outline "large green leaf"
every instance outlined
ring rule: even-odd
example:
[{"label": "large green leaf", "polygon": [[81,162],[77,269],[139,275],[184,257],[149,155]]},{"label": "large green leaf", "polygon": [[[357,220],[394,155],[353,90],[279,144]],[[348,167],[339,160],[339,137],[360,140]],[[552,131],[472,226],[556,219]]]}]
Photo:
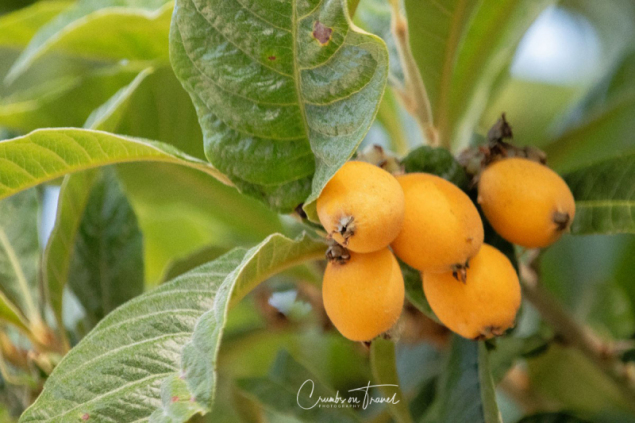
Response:
[{"label": "large green leaf", "polygon": [[95,177],[96,171],[86,171],[66,176],[62,185],[59,197],[55,224],[48,241],[43,258],[43,273],[44,283],[48,298],[59,327],[63,327],[62,315],[63,311],[62,304],[64,288],[68,281],[70,265],[74,250],[76,238],[84,212],[86,208]]},{"label": "large green leaf", "polygon": [[[289,0],[273,3],[260,0],[248,4],[235,0],[179,0],[173,17],[171,35],[171,61],[177,75],[190,95],[197,109],[204,136],[207,157],[244,192],[262,200],[278,211],[289,212],[303,202],[312,203],[331,176],[354,152],[372,123],[384,89],[387,75],[388,57],[385,45],[379,38],[359,31],[352,26],[343,0],[325,2]],[[313,208],[306,209],[314,217]]]},{"label": "large green leaf", "polygon": [[430,100],[436,125],[442,116],[446,119],[451,95],[454,67],[469,25],[480,0],[451,0],[447,1],[427,0],[405,0],[405,4],[409,28],[409,37],[413,55],[418,66]]},{"label": "large green leaf", "polygon": [[143,292],[144,288],[143,241],[134,212],[121,188],[113,169],[104,169],[93,182],[75,238],[75,245],[69,269],[68,280],[70,286],[85,310],[87,319],[92,326],[117,307]]},{"label": "large green leaf", "polygon": [[0,141],[0,198],[6,197],[28,188],[69,173],[110,164],[138,161],[155,161],[179,164],[197,169],[223,180],[224,176],[210,165],[182,153],[167,144],[120,136],[98,131],[78,129],[41,129],[24,136],[8,140]]},{"label": "large green leaf", "polygon": [[623,233],[635,233],[635,169],[635,153],[625,155],[602,161],[580,169],[566,175],[565,179],[571,189],[576,201],[576,215],[571,228],[572,233],[579,234],[604,233],[608,234]]},{"label": "large green leaf", "polygon": [[54,422],[63,423],[88,419],[96,421],[125,421],[184,422],[197,413],[206,413],[212,408],[216,383],[216,359],[229,307],[237,302],[260,282],[283,269],[305,261],[322,257],[326,246],[307,237],[293,241],[279,235],[272,235],[259,245],[249,250],[236,249],[221,257],[147,293],[130,301],[109,315],[63,359],[48,379],[41,395],[21,418],[21,422]]},{"label": "large green leaf", "polygon": [[428,0],[405,0],[410,32],[410,40],[414,57],[418,65],[432,105],[434,118],[444,145],[466,146],[488,101],[490,92],[501,73],[509,66],[517,45],[525,31],[542,10],[554,0],[505,0],[501,1],[457,0],[446,1]]},{"label": "large green leaf", "polygon": [[289,353],[283,350],[278,355],[269,374],[265,377],[239,379],[238,385],[242,392],[248,397],[258,401],[266,409],[272,411],[281,416],[294,418],[302,422],[347,423],[360,422],[359,418],[348,408],[323,408],[319,406],[312,406],[318,402],[318,398],[336,398],[336,392],[321,381],[309,370],[292,358]]},{"label": "large green leaf", "polygon": [[38,286],[39,238],[38,230],[39,212],[40,211],[37,190],[30,190],[0,201],[0,290],[3,294],[2,309],[4,316],[16,322],[16,314],[20,322],[24,323],[23,315],[31,322],[39,320],[38,302],[37,298]]},{"label": "large green leaf", "polygon": [[487,349],[484,343],[468,340],[455,335],[452,344],[449,360],[442,376],[438,394],[440,403],[437,409],[438,414],[436,422],[441,423],[467,422],[474,423],[502,423],[501,417],[496,402],[494,385],[489,366]]},{"label": "large green leaf", "polygon": [[443,137],[445,133],[458,149],[467,146],[483,112],[488,104],[492,90],[500,76],[510,65],[518,44],[528,28],[544,9],[557,2],[554,0],[485,0],[480,2],[472,21],[468,28],[455,60],[448,94],[449,100],[439,99],[439,128]]},{"label": "large green leaf", "polygon": [[53,49],[95,60],[149,60],[168,61],[168,32],[172,3],[167,0],[81,0],[59,15],[52,21],[40,29],[15,63],[7,76],[7,81],[13,81],[30,67],[38,57]]}]

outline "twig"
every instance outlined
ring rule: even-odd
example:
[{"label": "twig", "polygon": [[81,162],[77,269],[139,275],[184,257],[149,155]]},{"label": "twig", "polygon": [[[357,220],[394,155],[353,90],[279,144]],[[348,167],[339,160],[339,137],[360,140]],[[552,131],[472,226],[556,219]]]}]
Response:
[{"label": "twig", "polygon": [[396,42],[396,46],[403,69],[405,81],[405,86],[403,90],[399,92],[409,113],[417,120],[424,137],[430,145],[434,146],[438,145],[439,141],[438,133],[433,124],[433,120],[430,102],[428,95],[409,43],[408,26],[407,21],[400,10],[399,0],[390,0],[392,8],[392,29]]},{"label": "twig", "polygon": [[618,351],[610,344],[605,342],[600,338],[589,328],[577,322],[550,294],[540,283],[535,260],[538,255],[534,252],[528,263],[520,263],[520,271],[524,296],[536,308],[543,318],[563,339],[567,343],[581,351],[588,359],[612,379],[621,392],[630,408],[635,412],[635,369],[631,366],[624,363],[619,359]]}]

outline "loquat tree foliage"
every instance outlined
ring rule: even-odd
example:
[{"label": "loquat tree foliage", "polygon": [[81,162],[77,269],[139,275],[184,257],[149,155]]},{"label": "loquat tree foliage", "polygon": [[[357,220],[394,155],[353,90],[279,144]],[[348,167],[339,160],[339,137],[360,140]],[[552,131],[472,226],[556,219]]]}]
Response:
[{"label": "loquat tree foliage", "polygon": [[[0,423],[364,422],[431,423],[635,423],[635,82],[635,3],[625,0],[0,0]],[[558,51],[560,30],[570,42]],[[539,61],[552,51],[552,68]]]}]

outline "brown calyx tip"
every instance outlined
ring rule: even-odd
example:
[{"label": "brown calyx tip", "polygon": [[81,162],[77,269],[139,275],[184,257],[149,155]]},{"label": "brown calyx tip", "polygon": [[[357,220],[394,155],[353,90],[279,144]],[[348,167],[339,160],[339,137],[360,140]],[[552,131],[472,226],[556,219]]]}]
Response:
[{"label": "brown calyx tip", "polygon": [[570,224],[571,220],[569,213],[556,211],[554,213],[552,217],[553,222],[556,224],[558,232],[559,231],[563,231],[567,230]]},{"label": "brown calyx tip", "polygon": [[505,331],[500,327],[498,326],[486,326],[481,330],[481,334],[473,339],[477,341],[489,339],[495,336],[499,336],[503,335]]},{"label": "brown calyx tip", "polygon": [[487,134],[488,140],[493,144],[499,143],[506,139],[513,139],[513,134],[512,129],[506,118],[504,111],[498,120],[489,130]]},{"label": "brown calyx tip", "polygon": [[467,278],[467,269],[469,269],[469,260],[462,264],[456,264],[451,267],[453,277],[458,281],[463,282],[461,283],[466,284]]},{"label": "brown calyx tip", "polygon": [[349,240],[355,233],[355,229],[356,229],[353,216],[344,216],[340,218],[335,230],[344,238],[344,246],[347,246]]},{"label": "brown calyx tip", "polygon": [[350,258],[350,252],[344,247],[335,243],[329,247],[326,252],[326,259],[330,262],[338,264],[345,264]]}]

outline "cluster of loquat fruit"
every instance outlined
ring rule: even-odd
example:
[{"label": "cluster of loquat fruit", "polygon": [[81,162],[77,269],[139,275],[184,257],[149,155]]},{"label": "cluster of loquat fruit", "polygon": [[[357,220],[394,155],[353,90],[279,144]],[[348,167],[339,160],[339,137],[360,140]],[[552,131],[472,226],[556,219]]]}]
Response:
[{"label": "cluster of loquat fruit", "polygon": [[[508,258],[496,248],[484,243],[484,226],[476,206],[464,191],[449,181],[432,174],[419,172],[393,175],[378,166],[360,161],[348,161],[329,181],[317,201],[318,218],[334,244],[327,253],[328,263],[324,274],[322,292],[326,313],[343,336],[355,341],[368,341],[389,330],[397,321],[401,313],[405,296],[404,280],[397,257],[421,273],[425,297],[438,319],[453,332],[470,339],[486,339],[500,335],[513,326],[521,301],[521,290],[516,270]],[[528,248],[543,248],[555,242],[570,225],[576,211],[572,193],[560,176],[545,165],[526,158],[502,155],[493,159],[479,172],[477,186],[479,203],[484,215],[497,233],[511,243]]]}]

